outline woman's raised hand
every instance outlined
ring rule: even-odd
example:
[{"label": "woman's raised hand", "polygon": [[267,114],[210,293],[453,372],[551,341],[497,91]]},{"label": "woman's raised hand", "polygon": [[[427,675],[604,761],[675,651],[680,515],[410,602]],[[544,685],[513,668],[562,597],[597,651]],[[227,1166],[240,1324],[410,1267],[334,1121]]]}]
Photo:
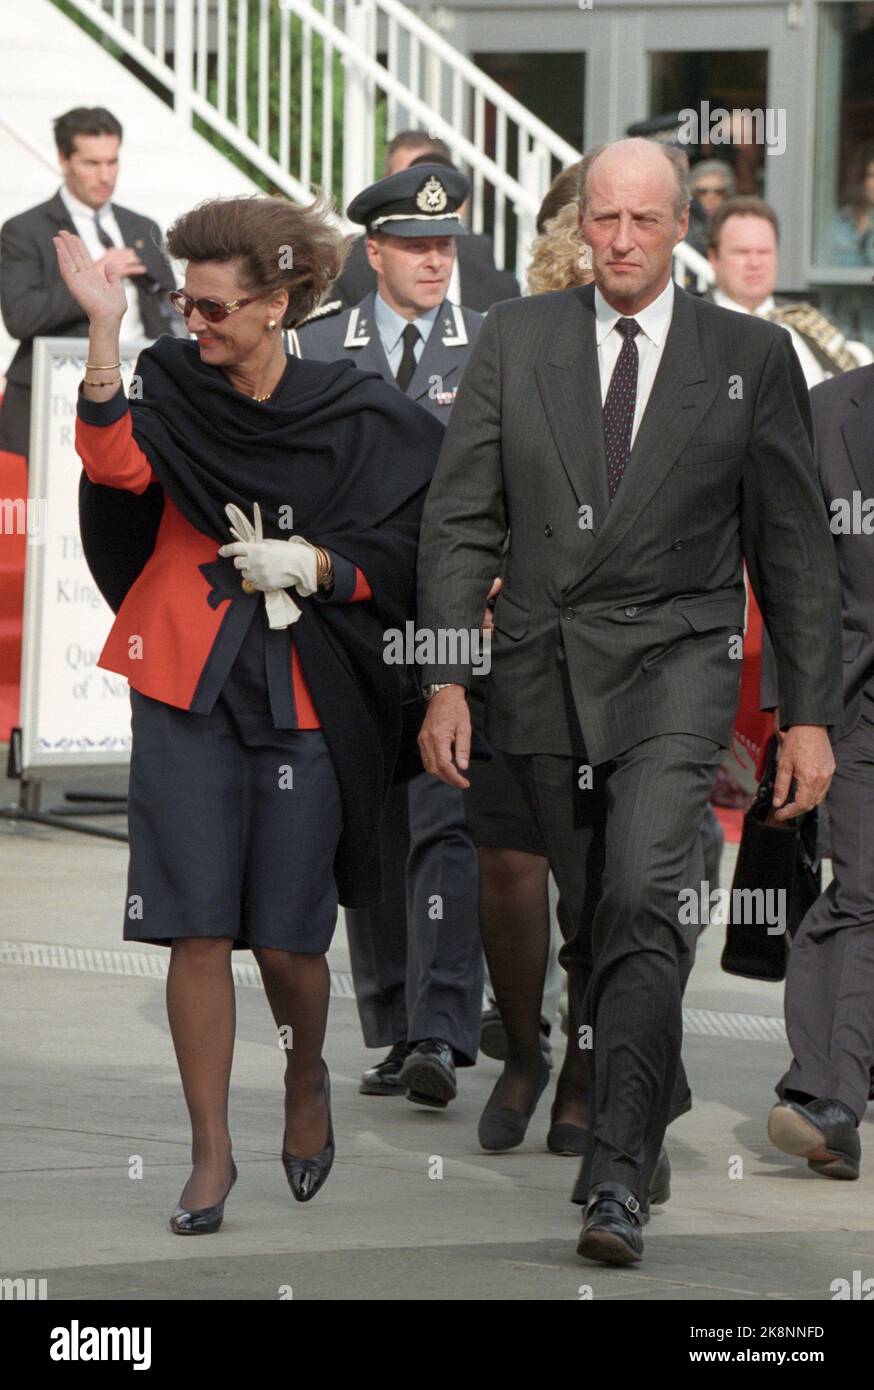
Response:
[{"label": "woman's raised hand", "polygon": [[82,240],[77,236],[62,229],[53,239],[57,254],[60,274],[75,301],[79,304],[91,323],[120,322],[127,308],[126,294],[121,279],[110,264],[99,266],[93,262]]}]

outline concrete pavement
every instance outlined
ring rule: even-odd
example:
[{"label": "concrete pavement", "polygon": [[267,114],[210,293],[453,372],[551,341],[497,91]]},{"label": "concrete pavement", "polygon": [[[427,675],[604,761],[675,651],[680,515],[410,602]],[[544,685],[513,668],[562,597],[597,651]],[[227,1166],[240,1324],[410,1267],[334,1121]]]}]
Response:
[{"label": "concrete pavement", "polygon": [[[0,1198],[4,1228],[0,1276],[46,1278],[49,1299],[278,1299],[373,1300],[540,1300],[593,1298],[617,1300],[829,1300],[834,1279],[874,1276],[874,1124],[863,1122],[863,1174],[857,1184],[825,1181],[769,1146],[764,1123],[788,1051],[780,1033],[781,987],[728,978],[719,971],[720,928],[705,931],[687,995],[686,1059],[696,1106],[668,1131],[674,1195],[647,1226],[644,1263],[616,1272],[575,1256],[580,1211],[567,1202],[576,1162],[545,1152],[549,1090],[519,1151],[487,1155],[476,1145],[476,1120],[500,1068],[488,1058],[460,1074],[460,1098],[444,1113],[423,1111],[403,1099],[363,1097],[357,1093],[358,1074],[376,1056],[362,1048],[342,925],[329,956],[335,982],[326,1053],[332,1076],[338,1159],[323,1193],[309,1206],[293,1203],[280,1163],[282,1057],[251,957],[239,952],[238,1027],[230,1109],[239,1177],[217,1236],[186,1241],[171,1234],[166,1224],[189,1171],[187,1119],[163,1008],[164,949],[122,943],[120,926],[126,858],[125,846],[57,830],[0,820],[0,999],[4,1048]],[[0,799],[12,800],[12,785],[0,783]]]}]

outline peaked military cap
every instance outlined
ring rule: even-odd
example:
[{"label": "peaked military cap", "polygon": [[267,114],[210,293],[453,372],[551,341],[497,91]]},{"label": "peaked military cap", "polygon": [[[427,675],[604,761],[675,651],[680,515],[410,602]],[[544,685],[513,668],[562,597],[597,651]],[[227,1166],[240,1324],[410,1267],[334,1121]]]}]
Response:
[{"label": "peaked military cap", "polygon": [[358,194],[347,207],[347,215],[351,221],[364,225],[368,233],[380,231],[400,237],[444,236],[468,235],[457,210],[470,194],[470,183],[463,173],[447,165],[422,163],[383,178]]}]

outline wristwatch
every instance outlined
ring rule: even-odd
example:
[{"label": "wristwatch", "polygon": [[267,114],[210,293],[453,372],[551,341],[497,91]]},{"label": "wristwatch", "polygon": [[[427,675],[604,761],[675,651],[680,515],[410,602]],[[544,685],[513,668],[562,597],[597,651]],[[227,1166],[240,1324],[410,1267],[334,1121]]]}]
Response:
[{"label": "wristwatch", "polygon": [[431,683],[425,684],[422,688],[423,697],[427,703],[438,691],[453,685],[460,684],[456,682],[447,682],[445,683]]}]

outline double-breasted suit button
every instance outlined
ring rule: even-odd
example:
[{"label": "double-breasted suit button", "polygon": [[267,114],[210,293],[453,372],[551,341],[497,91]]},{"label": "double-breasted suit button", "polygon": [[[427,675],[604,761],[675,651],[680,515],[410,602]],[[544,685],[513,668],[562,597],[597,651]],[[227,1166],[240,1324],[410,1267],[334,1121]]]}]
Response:
[{"label": "double-breasted suit button", "polygon": [[677,540],[672,543],[672,549],[677,552],[683,548],[683,540]]},{"label": "double-breasted suit button", "polygon": [[625,617],[632,618],[636,616],[639,610],[637,606],[630,606],[625,608]]},{"label": "double-breasted suit button", "polygon": [[562,611],[562,618],[566,620],[572,620],[576,615],[576,610],[569,606]]},{"label": "double-breasted suit button", "polygon": [[547,523],[544,527],[544,536],[547,538],[551,537],[553,533],[553,529],[551,525]]}]

